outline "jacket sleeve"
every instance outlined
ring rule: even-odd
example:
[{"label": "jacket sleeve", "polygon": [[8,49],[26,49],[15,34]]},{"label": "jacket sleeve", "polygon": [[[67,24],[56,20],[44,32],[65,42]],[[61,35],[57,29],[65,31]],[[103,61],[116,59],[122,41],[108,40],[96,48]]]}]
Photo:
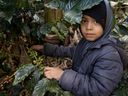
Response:
[{"label": "jacket sleeve", "polygon": [[55,45],[47,43],[45,44],[44,45],[44,50],[43,51],[44,55],[55,57],[67,57],[72,58],[74,53],[75,47],[76,46],[72,47],[67,47]]},{"label": "jacket sleeve", "polygon": [[121,79],[123,72],[123,66],[120,60],[120,58],[118,52],[113,51],[115,52],[110,52],[103,55],[99,58],[97,60],[94,66],[93,72],[92,73],[88,75],[89,74],[82,74],[75,71],[71,69],[67,70],[65,70],[59,81],[60,86],[64,89],[67,90],[68,90],[75,94],[75,96],[109,96],[112,92],[117,86],[119,82]]}]

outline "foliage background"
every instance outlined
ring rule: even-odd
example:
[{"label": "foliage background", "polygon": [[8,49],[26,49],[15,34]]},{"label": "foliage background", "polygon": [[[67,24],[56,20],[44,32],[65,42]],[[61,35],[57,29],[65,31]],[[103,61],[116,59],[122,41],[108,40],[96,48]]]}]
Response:
[{"label": "foliage background", "polygon": [[[31,45],[36,44],[42,44],[47,42],[60,45],[69,46],[74,45],[78,43],[80,37],[77,28],[77,24],[81,20],[79,19],[81,8],[85,6],[83,2],[88,0],[80,0],[79,3],[75,0],[72,2],[67,2],[67,0],[19,0],[0,0],[0,96],[31,96],[31,94],[35,94],[33,96],[40,94],[39,96],[70,96],[71,94],[62,90],[57,84],[54,80],[52,82],[43,77],[43,70],[44,66],[48,65],[53,66],[58,66],[64,69],[71,66],[71,61],[67,58],[54,58],[42,56],[41,54],[30,49]],[[124,0],[111,0],[111,2],[115,16],[115,27],[112,36],[120,40],[123,44],[124,49],[128,52],[128,48],[127,44],[128,38],[128,1]],[[128,96],[128,74],[126,70],[119,86],[114,92],[113,96]],[[88,8],[98,3],[102,0],[89,0],[88,7],[87,5],[84,9]],[[78,5],[74,6],[77,2]],[[64,11],[60,10],[64,8]],[[80,4],[84,5],[78,6]],[[42,86],[38,86],[41,84]],[[50,3],[48,2],[53,1]],[[67,4],[67,6],[64,5]]]}]

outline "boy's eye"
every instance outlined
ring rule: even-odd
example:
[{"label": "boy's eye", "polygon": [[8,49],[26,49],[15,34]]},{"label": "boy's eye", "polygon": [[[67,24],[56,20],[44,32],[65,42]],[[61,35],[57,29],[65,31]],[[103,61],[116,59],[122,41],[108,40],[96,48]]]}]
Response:
[{"label": "boy's eye", "polygon": [[88,21],[86,20],[82,20],[81,23],[86,23]]},{"label": "boy's eye", "polygon": [[94,21],[95,24],[97,24],[97,21]]},{"label": "boy's eye", "polygon": [[94,20],[89,21],[87,20],[82,20],[81,23],[84,23],[82,24],[90,22],[94,24],[96,24],[98,23]]}]

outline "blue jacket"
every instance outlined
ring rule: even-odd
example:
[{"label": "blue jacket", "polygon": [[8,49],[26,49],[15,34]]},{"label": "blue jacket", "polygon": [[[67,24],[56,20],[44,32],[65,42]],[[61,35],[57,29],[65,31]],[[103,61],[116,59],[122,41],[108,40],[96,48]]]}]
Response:
[{"label": "blue jacket", "polygon": [[101,38],[94,42],[89,42],[82,38],[76,47],[68,47],[60,46],[49,44],[45,44],[44,49],[44,54],[50,56],[66,57],[70,57],[73,61],[72,67],[73,68],[64,70],[64,72],[59,81],[60,86],[65,90],[71,91],[75,96],[109,96],[116,87],[121,79],[123,71],[123,65],[121,61],[121,59],[118,52],[113,46],[109,45],[111,42],[116,43],[114,39],[110,39],[109,36],[109,34],[112,28],[112,23],[113,17],[111,9],[107,0],[104,0],[105,3],[107,8],[107,12],[106,25],[105,29],[104,34]]},{"label": "blue jacket", "polygon": [[[109,45],[110,42],[103,42],[87,49],[85,51],[85,49],[80,52],[83,54],[79,54],[80,51],[78,50],[81,50],[82,44],[84,40],[82,39],[78,45],[76,46],[78,47],[64,47],[62,46],[60,47],[56,45],[48,44],[45,45],[46,48],[44,52],[45,52],[46,55],[51,56],[67,57],[68,56],[73,59],[73,64],[72,69],[69,69],[65,70],[59,81],[60,86],[65,90],[71,91],[76,96],[109,96],[116,87],[121,79],[123,71],[123,68],[121,60],[119,54],[116,49]],[[52,47],[52,51],[51,49]]]}]

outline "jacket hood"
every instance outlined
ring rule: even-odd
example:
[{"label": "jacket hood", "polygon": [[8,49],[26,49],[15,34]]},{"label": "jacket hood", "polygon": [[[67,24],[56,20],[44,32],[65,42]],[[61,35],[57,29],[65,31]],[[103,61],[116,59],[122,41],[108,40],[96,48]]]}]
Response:
[{"label": "jacket hood", "polygon": [[112,30],[114,24],[113,23],[114,16],[113,15],[112,9],[108,0],[102,0],[105,2],[106,8],[106,21],[104,33],[102,37],[100,38],[108,38],[110,34],[110,33]]},{"label": "jacket hood", "polygon": [[92,43],[88,45],[90,45],[89,49],[90,47],[93,48],[101,48],[99,47],[105,44],[111,43],[113,43],[111,42],[116,43],[116,41],[110,37],[110,32],[111,34],[114,24],[113,20],[114,18],[112,8],[109,1],[107,0],[103,0],[105,4],[106,8],[106,18],[105,27],[102,37],[98,39],[98,40],[94,42],[89,42]]},{"label": "jacket hood", "polygon": [[[108,0],[103,0],[105,3],[106,9],[106,13],[107,17],[106,15],[106,20],[104,32],[102,36],[103,37],[101,37],[95,41],[88,41],[84,38],[81,39],[76,48],[77,51],[78,49],[77,53],[76,53],[74,58],[73,59],[74,62],[80,62],[82,60],[78,59],[80,56],[84,56],[85,53],[86,55],[87,50],[93,49],[96,48],[101,48],[101,46],[111,43],[113,42],[110,42],[110,37],[109,36],[111,31],[113,27],[113,14],[112,9]],[[79,66],[81,64],[77,63],[79,64],[76,66]],[[79,68],[77,67],[77,68],[73,68],[75,69]]]},{"label": "jacket hood", "polygon": [[[82,43],[80,47],[83,45],[85,45],[84,50],[86,50],[94,48],[99,48],[103,45],[110,43],[113,43],[111,42],[110,41],[110,32],[112,31],[113,25],[113,21],[114,17],[113,14],[112,9],[108,0],[103,0],[104,4],[105,2],[106,10],[106,18],[105,27],[102,37],[101,37],[95,41],[88,41],[83,38],[81,43]],[[112,38],[111,40],[113,41]]]}]

